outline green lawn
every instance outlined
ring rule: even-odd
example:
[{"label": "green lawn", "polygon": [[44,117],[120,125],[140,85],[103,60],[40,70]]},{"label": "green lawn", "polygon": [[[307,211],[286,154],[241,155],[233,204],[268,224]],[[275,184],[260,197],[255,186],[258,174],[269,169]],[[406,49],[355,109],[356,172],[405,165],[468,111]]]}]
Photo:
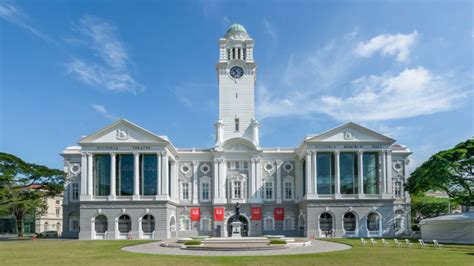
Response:
[{"label": "green lawn", "polygon": [[32,240],[0,241],[0,265],[125,265],[208,265],[225,264],[248,265],[348,265],[448,265],[456,266],[465,265],[474,265],[474,246],[462,245],[449,245],[441,250],[436,250],[432,247],[425,249],[413,248],[380,247],[360,246],[359,241],[355,239],[337,239],[332,241],[353,245],[352,249],[341,251],[317,254],[256,257],[198,257],[140,254],[121,251],[121,247],[134,244],[144,243],[147,241],[90,241]]}]

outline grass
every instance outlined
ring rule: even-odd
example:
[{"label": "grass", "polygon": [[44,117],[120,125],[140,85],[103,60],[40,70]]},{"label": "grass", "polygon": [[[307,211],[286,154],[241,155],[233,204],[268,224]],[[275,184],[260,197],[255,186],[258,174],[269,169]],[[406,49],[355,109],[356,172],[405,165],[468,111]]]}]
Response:
[{"label": "grass", "polygon": [[360,246],[358,239],[336,239],[331,241],[353,245],[352,249],[341,251],[315,254],[255,257],[206,257],[141,254],[122,251],[120,249],[125,246],[150,242],[137,240],[127,241],[80,241],[74,240],[70,241],[56,240],[16,241],[0,241],[0,265],[7,265],[134,265],[213,265],[224,264],[247,265],[337,265],[442,265],[474,265],[474,245],[445,245],[445,249],[437,250],[432,247],[422,249],[418,247],[410,248],[395,248],[392,240],[389,247],[381,247]]}]

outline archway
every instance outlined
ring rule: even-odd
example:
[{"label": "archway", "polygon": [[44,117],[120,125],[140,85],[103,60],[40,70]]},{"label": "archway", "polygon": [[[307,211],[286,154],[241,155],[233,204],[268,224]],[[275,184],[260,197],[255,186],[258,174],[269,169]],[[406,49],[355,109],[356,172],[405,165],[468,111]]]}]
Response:
[{"label": "archway", "polygon": [[[239,217],[239,221],[242,222],[241,231],[241,236],[245,237],[248,236],[248,221],[244,216],[240,215]],[[232,216],[227,219],[227,233],[229,237],[232,236],[232,226],[231,224],[234,220],[235,215]]]}]

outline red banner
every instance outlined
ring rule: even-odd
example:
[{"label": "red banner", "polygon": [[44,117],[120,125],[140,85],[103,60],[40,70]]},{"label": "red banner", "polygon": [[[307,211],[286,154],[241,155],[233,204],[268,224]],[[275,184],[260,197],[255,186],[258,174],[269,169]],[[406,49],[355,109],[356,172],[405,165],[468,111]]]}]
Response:
[{"label": "red banner", "polygon": [[190,209],[191,217],[191,221],[199,221],[200,219],[200,209],[198,208],[192,208]]},{"label": "red banner", "polygon": [[261,208],[259,207],[254,207],[253,206],[252,211],[251,215],[252,213],[251,219],[255,221],[260,220],[262,220]]},{"label": "red banner", "polygon": [[224,219],[224,208],[214,208],[214,220],[217,221],[223,221]]},{"label": "red banner", "polygon": [[284,219],[284,208],[275,208],[274,211],[274,220],[277,221],[283,221]]}]

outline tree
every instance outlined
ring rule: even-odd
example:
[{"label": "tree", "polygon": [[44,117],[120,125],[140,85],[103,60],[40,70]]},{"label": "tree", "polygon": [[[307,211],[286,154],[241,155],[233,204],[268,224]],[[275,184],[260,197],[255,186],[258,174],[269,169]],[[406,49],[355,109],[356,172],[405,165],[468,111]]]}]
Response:
[{"label": "tree", "polygon": [[413,172],[407,182],[406,187],[407,191],[414,195],[421,195],[428,191],[443,191],[456,203],[468,206],[474,205],[474,139],[470,139],[460,143],[453,148],[439,152],[433,155]]},{"label": "tree", "polygon": [[419,196],[413,195],[411,199],[412,214],[415,224],[417,224],[423,219],[436,217],[442,215],[448,214],[450,210],[449,209],[457,208],[459,204],[451,203],[449,198],[441,198],[429,196]]},{"label": "tree", "polygon": [[56,169],[51,169],[45,166],[25,162],[21,159],[11,154],[5,153],[0,153],[0,213],[12,215],[16,221],[18,237],[23,237],[23,220],[26,214],[33,212],[39,214],[43,213],[47,207],[45,200],[49,197],[53,197],[58,195],[64,190],[64,175],[63,171]]}]

